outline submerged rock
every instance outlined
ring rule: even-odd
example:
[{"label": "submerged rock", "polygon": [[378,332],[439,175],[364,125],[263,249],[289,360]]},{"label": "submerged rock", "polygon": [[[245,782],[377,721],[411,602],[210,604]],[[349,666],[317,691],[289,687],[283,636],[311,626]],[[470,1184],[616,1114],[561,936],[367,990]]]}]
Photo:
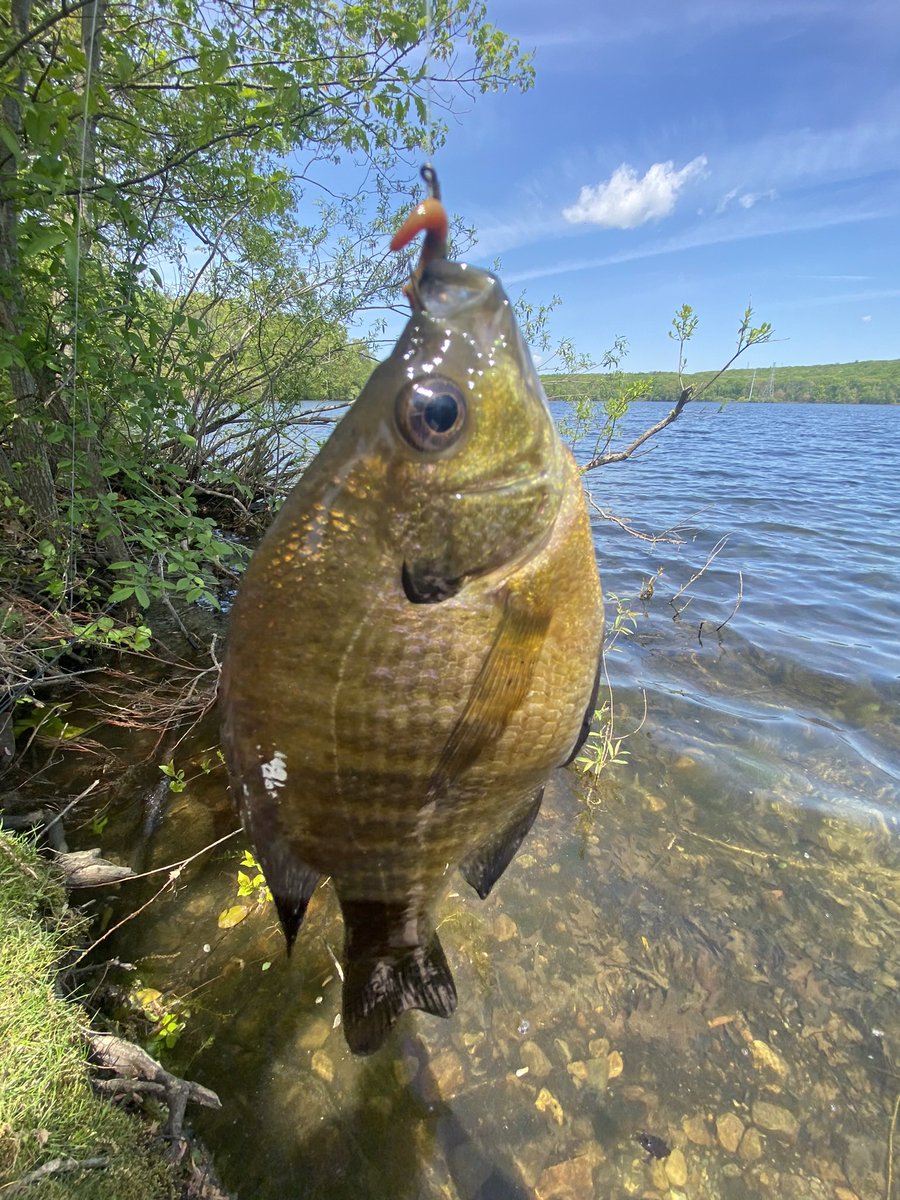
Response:
[{"label": "submerged rock", "polygon": [[795,1116],[787,1108],[764,1101],[758,1101],[753,1104],[752,1113],[755,1124],[765,1130],[781,1136],[791,1141],[795,1139],[799,1130],[799,1125]]},{"label": "submerged rock", "polygon": [[547,1168],[541,1175],[535,1190],[535,1200],[582,1200],[593,1195],[592,1172],[590,1159],[585,1154]]},{"label": "submerged rock", "polygon": [[433,1058],[424,1077],[423,1096],[429,1102],[451,1099],[462,1091],[465,1083],[465,1068],[462,1060],[456,1052],[448,1049]]},{"label": "submerged rock", "polygon": [[320,1018],[315,1018],[299,1033],[297,1045],[302,1049],[313,1050],[319,1049],[324,1045],[331,1033],[331,1025],[327,1020]]},{"label": "submerged rock", "polygon": [[524,1066],[528,1068],[529,1072],[537,1078],[544,1078],[551,1073],[552,1063],[537,1043],[533,1041],[526,1041],[520,1049],[520,1057]]},{"label": "submerged rock", "polygon": [[665,1173],[669,1183],[676,1188],[682,1186],[687,1182],[688,1174],[686,1159],[682,1150],[676,1147],[671,1152],[665,1160]]},{"label": "submerged rock", "polygon": [[751,1126],[745,1132],[739,1148],[739,1157],[745,1162],[751,1162],[755,1161],[761,1157],[764,1149],[763,1144],[763,1140],[758,1130]]},{"label": "submerged rock", "polygon": [[708,1147],[713,1145],[713,1138],[709,1130],[706,1118],[699,1113],[693,1116],[684,1118],[682,1122],[682,1129],[689,1140],[694,1144]]},{"label": "submerged rock", "polygon": [[551,1092],[546,1088],[542,1088],[539,1093],[535,1101],[535,1107],[540,1111],[548,1113],[556,1124],[562,1125],[564,1120],[564,1115],[563,1110],[559,1102]]},{"label": "submerged rock", "polygon": [[786,1075],[788,1068],[783,1058],[770,1046],[765,1042],[755,1038],[750,1043],[750,1049],[754,1065],[760,1068],[764,1067],[781,1076]]},{"label": "submerged rock", "polygon": [[323,1050],[320,1049],[315,1051],[312,1057],[312,1068],[314,1073],[326,1083],[331,1083],[334,1077],[334,1068],[332,1060]]},{"label": "submerged rock", "polygon": [[509,941],[517,937],[518,933],[518,928],[515,922],[506,914],[500,914],[495,920],[493,924],[493,931],[494,935],[499,942],[504,942]]},{"label": "submerged rock", "polygon": [[737,1152],[744,1133],[744,1124],[734,1113],[725,1113],[717,1118],[716,1123],[717,1138],[721,1146],[731,1153]]},{"label": "submerged rock", "polygon": [[567,1064],[567,1073],[580,1084],[584,1084],[596,1091],[601,1092],[605,1090],[610,1076],[609,1061],[605,1058],[597,1058],[584,1061],[575,1061]]}]

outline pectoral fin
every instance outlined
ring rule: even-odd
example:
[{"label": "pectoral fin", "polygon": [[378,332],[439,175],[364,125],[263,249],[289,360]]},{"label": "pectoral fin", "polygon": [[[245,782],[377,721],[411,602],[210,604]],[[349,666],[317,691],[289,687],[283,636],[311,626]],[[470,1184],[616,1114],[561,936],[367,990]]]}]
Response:
[{"label": "pectoral fin", "polygon": [[501,618],[491,647],[476,678],[464,709],[446,742],[429,785],[428,800],[440,799],[454,781],[481,756],[485,749],[497,741],[528,694],[550,620],[550,609],[536,608],[512,593],[507,593]]},{"label": "pectoral fin", "polygon": [[532,802],[526,813],[507,827],[491,837],[460,863],[460,871],[482,900],[486,898],[497,881],[511,861],[530,829],[539,811],[545,790],[543,784],[536,792]]}]

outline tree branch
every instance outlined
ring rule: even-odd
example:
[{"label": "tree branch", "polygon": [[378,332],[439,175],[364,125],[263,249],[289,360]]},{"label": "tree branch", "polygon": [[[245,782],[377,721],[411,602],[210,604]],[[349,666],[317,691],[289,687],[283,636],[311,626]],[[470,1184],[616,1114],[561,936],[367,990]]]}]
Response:
[{"label": "tree branch", "polygon": [[90,4],[93,0],[75,0],[75,2],[68,5],[64,5],[58,12],[52,13],[36,26],[27,32],[16,42],[0,55],[0,70],[26,46],[57,23]]},{"label": "tree branch", "polygon": [[624,461],[651,438],[676,420],[681,414],[687,403],[693,398],[694,390],[693,385],[687,385],[682,391],[676,404],[663,419],[645,431],[629,445],[622,450],[595,456],[582,470],[583,474],[589,471],[611,463]]}]

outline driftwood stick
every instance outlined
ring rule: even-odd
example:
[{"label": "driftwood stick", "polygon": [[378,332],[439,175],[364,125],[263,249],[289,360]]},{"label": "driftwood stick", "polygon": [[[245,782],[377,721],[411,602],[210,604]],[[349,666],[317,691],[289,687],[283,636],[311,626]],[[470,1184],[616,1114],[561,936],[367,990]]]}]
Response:
[{"label": "driftwood stick", "polygon": [[[192,1081],[180,1079],[164,1069],[159,1062],[140,1047],[116,1036],[88,1031],[86,1035],[93,1052],[101,1065],[116,1072],[119,1079],[100,1083],[121,1083],[122,1087],[108,1088],[102,1090],[125,1090],[130,1085],[133,1091],[151,1092],[162,1098],[169,1108],[169,1118],[163,1135],[175,1142],[182,1137],[186,1107],[189,1102],[216,1109],[221,1108],[221,1103],[216,1093]],[[154,1087],[142,1086],[148,1083]]]},{"label": "driftwood stick", "polygon": [[130,867],[110,862],[101,858],[99,848],[93,848],[89,850],[57,854],[56,860],[65,873],[65,886],[70,889],[108,885],[133,876],[134,872]]},{"label": "driftwood stick", "polygon": [[48,1161],[17,1180],[0,1188],[0,1194],[4,1200],[13,1197],[26,1190],[30,1186],[50,1176],[90,1169],[101,1169],[108,1166],[109,1160],[105,1157],[96,1157],[80,1160],[69,1158],[56,1158]]},{"label": "driftwood stick", "polygon": [[130,1094],[146,1094],[163,1100],[166,1095],[166,1089],[164,1085],[151,1080],[116,1077],[94,1080],[94,1088],[103,1095],[113,1096],[125,1093]]}]

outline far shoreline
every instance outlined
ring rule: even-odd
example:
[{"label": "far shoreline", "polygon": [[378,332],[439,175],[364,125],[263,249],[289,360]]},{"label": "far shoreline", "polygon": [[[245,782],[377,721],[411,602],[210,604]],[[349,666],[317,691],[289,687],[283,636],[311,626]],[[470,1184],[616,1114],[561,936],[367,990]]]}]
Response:
[{"label": "far shoreline", "polygon": [[[900,403],[900,359],[806,366],[780,366],[731,368],[703,393],[703,400],[715,403],[784,403],[892,405]],[[661,403],[675,403],[683,385],[698,388],[716,375],[715,371],[686,373],[681,382],[674,371],[566,374],[540,374],[548,399],[569,401],[582,400],[605,402],[620,395],[641,381],[647,381],[648,391],[641,399]]]}]

